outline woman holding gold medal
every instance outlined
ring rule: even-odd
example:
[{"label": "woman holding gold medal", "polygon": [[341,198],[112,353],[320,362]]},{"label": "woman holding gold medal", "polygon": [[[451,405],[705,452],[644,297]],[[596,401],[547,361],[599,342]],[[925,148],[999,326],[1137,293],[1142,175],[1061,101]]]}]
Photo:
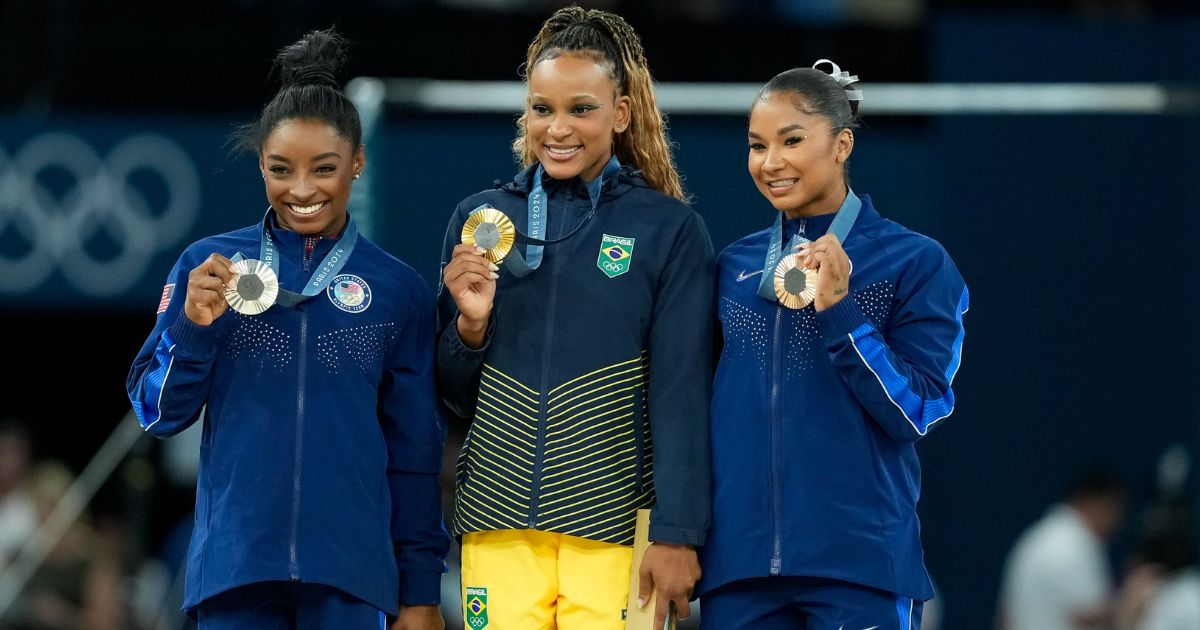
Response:
[{"label": "woman holding gold medal", "polygon": [[436,604],[449,541],[441,520],[438,477],[444,433],[433,378],[434,302],[420,275],[360,235],[346,209],[352,184],[365,165],[358,114],[336,81],[347,43],[333,31],[314,31],[280,52],[276,60],[284,84],[257,121],[244,129],[240,141],[257,154],[270,208],[256,225],[203,239],[186,249],[169,276],[154,329],[135,361],[128,380],[129,396],[143,429],[159,438],[174,435],[205,415],[194,532],[189,553],[184,605],[203,629],[252,628],[381,628],[389,616],[399,616],[394,628],[439,629],[444,625]]},{"label": "woman holding gold medal", "polygon": [[525,66],[529,93],[514,150],[526,168],[509,183],[464,199],[451,218],[443,252],[443,285],[439,294],[439,374],[448,406],[472,423],[459,461],[454,532],[462,537],[464,616],[468,628],[622,629],[627,611],[636,509],[653,507],[648,536],[653,542],[638,570],[640,600],[657,590],[656,623],[661,628],[671,606],[684,618],[698,570],[695,547],[702,544],[709,519],[707,409],[711,371],[712,249],[702,219],[685,204],[639,38],[620,16],[571,7],[554,13],[531,44]]},{"label": "woman holding gold medal", "polygon": [[774,227],[748,236],[730,245],[718,258],[718,314],[724,343],[716,374],[711,412],[713,451],[713,523],[703,554],[704,575],[700,588],[704,626],[721,629],[918,629],[922,603],[933,595],[923,562],[917,515],[920,470],[914,443],[954,410],[951,383],[959,365],[968,293],[951,259],[937,242],[880,217],[869,197],[855,195],[845,179],[862,93],[853,86],[858,79],[824,59],[813,66],[782,72],[763,87],[750,111],[748,169],[760,192],[778,210]]}]

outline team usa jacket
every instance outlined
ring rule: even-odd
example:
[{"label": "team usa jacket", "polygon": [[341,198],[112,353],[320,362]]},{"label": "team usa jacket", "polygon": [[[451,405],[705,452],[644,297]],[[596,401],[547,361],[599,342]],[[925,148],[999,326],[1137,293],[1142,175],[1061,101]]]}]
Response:
[{"label": "team usa jacket", "polygon": [[[862,196],[860,213],[843,246],[852,264],[849,295],[820,314],[811,306],[794,311],[756,294],[772,230],[754,233],[728,246],[719,257],[717,277],[718,313],[723,340],[711,409],[714,484],[713,523],[703,552],[701,594],[734,580],[775,575],[830,578],[873,587],[921,601],[933,596],[925,570],[916,509],[920,491],[920,468],[914,443],[954,410],[951,382],[959,366],[968,296],[964,281],[939,243],[880,217],[867,196]],[[784,222],[783,244],[800,230],[812,241],[827,233],[833,214]]]},{"label": "team usa jacket", "polygon": [[[584,223],[592,204],[584,181],[543,179],[548,200],[546,236],[557,239],[583,224],[571,238],[545,247],[541,267],[518,279],[501,263],[488,335],[481,350],[468,349],[457,335],[455,301],[444,289],[439,292],[439,373],[448,407],[472,422],[457,467],[455,533],[528,528],[632,545],[636,510],[652,506],[650,539],[681,544],[702,545],[709,521],[707,407],[711,386],[713,250],[702,219],[684,203],[651,189],[637,171],[625,166],[603,183],[595,216]],[[448,262],[470,212],[485,204],[503,211],[524,233],[534,168],[530,166],[506,185],[471,196],[459,204],[449,224],[443,251],[443,266]]]},{"label": "team usa jacket", "polygon": [[[205,409],[194,529],[188,557],[184,607],[189,609],[223,591],[254,582],[297,580],[334,586],[392,615],[403,604],[436,604],[449,538],[442,524],[438,476],[445,432],[434,387],[434,302],[427,285],[415,271],[361,236],[346,263],[325,291],[291,309],[276,305],[256,317],[229,310],[207,327],[196,325],[182,312],[189,272],[213,253],[259,259],[261,224],[201,240],[187,248],[171,272],[154,329],[133,364],[126,386],[139,422],[147,432],[161,439],[186,429]],[[270,228],[280,257],[280,286],[299,292],[337,239],[308,237],[277,227],[271,214]]]}]

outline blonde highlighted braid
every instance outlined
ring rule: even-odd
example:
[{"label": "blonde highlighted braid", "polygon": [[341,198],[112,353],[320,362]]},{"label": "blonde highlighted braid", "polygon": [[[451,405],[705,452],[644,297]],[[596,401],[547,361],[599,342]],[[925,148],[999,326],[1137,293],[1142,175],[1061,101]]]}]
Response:
[{"label": "blonde highlighted braid", "polygon": [[[526,63],[522,67],[521,74],[526,83],[533,68],[538,62],[568,53],[577,53],[594,60],[604,68],[617,85],[617,94],[630,97],[630,122],[627,128],[614,136],[614,152],[622,163],[640,169],[649,185],[660,192],[682,200],[686,200],[667,137],[665,121],[658,107],[651,76],[640,40],[631,26],[620,16],[600,10],[590,10],[574,6],[558,10],[547,20],[529,46]],[[513,144],[514,155],[524,167],[537,160],[533,151],[527,144],[528,108],[518,119],[518,134]]]}]

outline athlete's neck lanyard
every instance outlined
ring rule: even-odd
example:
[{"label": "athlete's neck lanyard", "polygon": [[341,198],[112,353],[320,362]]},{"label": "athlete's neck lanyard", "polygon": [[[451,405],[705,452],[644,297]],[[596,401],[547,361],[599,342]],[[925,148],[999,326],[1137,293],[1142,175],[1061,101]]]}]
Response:
[{"label": "athlete's neck lanyard", "polygon": [[526,251],[523,257],[519,247],[514,247],[505,260],[505,266],[517,277],[523,277],[539,267],[542,261],[543,246],[565,241],[581,229],[595,214],[604,181],[609,180],[619,169],[621,165],[615,154],[610,159],[599,177],[588,183],[588,191],[592,207],[589,212],[578,225],[565,235],[556,239],[544,239],[546,228],[547,197],[542,184],[544,167],[539,163],[535,170],[533,187],[528,199],[527,234],[518,231],[517,240],[526,243]]},{"label": "athlete's neck lanyard", "polygon": [[[779,212],[774,225],[758,291],[760,296],[772,302],[778,301],[774,288],[774,276],[776,267],[783,256],[782,240],[783,212]],[[843,245],[860,212],[863,202],[848,188],[846,198],[836,214],[828,230]],[[802,229],[789,242],[787,249],[789,253],[795,252],[799,245],[808,242]]]},{"label": "athlete's neck lanyard", "polygon": [[[301,293],[296,293],[279,287],[276,303],[285,307],[293,307],[324,291],[344,266],[355,248],[358,236],[357,228],[353,218],[348,216],[345,230],[333,248],[326,256]],[[280,264],[275,245],[270,232],[270,223],[272,210],[268,209],[262,224],[259,260],[270,265],[278,278]],[[233,263],[244,258],[239,251],[233,258]]]}]

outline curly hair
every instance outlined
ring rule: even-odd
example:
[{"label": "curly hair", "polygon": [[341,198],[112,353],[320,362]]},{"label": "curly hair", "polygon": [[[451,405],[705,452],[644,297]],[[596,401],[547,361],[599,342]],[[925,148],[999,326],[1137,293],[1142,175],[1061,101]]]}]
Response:
[{"label": "curly hair", "polygon": [[[618,94],[628,96],[630,104],[630,124],[624,131],[616,134],[614,140],[614,151],[620,161],[640,169],[650,186],[663,193],[679,199],[686,198],[672,155],[664,118],[658,107],[651,76],[640,39],[630,25],[620,16],[604,11],[571,6],[556,11],[544,24],[529,46],[526,61],[522,66],[521,75],[527,84],[529,75],[537,63],[569,53],[580,54],[593,60],[603,67],[617,86]],[[524,167],[537,160],[527,141],[528,110],[518,119],[518,134],[512,145],[515,156]]]}]

